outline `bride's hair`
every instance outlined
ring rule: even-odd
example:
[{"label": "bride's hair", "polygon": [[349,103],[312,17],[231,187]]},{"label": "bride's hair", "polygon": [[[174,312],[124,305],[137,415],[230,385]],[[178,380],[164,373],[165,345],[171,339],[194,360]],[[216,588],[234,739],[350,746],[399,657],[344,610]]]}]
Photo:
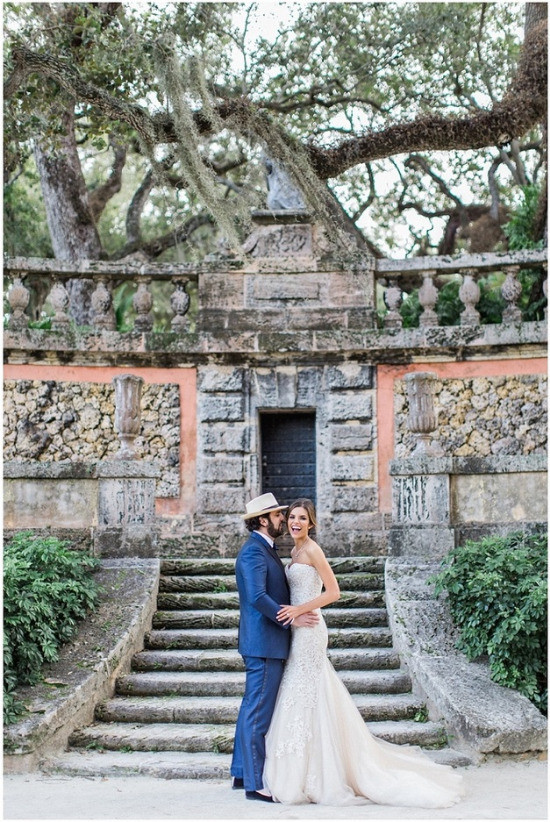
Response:
[{"label": "bride's hair", "polygon": [[302,507],[306,510],[311,525],[315,527],[317,523],[315,506],[312,500],[307,498],[301,498],[294,501],[289,507],[286,516],[287,521],[288,523],[288,518],[292,510],[298,507]]}]

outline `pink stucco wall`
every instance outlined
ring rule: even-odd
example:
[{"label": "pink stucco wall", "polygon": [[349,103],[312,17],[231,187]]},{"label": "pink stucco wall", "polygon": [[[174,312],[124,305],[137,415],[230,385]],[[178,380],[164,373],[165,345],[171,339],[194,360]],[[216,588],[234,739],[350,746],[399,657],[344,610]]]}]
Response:
[{"label": "pink stucco wall", "polygon": [[379,507],[382,512],[391,512],[391,479],[389,475],[389,462],[393,459],[394,449],[394,381],[401,378],[408,373],[418,371],[429,371],[444,379],[465,379],[477,377],[510,376],[543,374],[547,373],[548,364],[545,358],[534,358],[530,359],[516,359],[458,362],[417,363],[400,366],[382,365],[377,366],[378,485],[379,489]]},{"label": "pink stucco wall", "polygon": [[162,498],[156,500],[156,510],[158,515],[173,516],[191,513],[195,510],[196,484],[196,453],[197,449],[196,428],[196,369],[191,367],[170,369],[146,367],[134,367],[128,368],[96,366],[73,366],[31,365],[4,365],[4,379],[24,380],[54,380],[60,382],[75,382],[110,383],[114,377],[120,374],[129,373],[142,377],[146,383],[155,384],[177,383],[180,388],[180,483],[181,493],[178,498]]}]

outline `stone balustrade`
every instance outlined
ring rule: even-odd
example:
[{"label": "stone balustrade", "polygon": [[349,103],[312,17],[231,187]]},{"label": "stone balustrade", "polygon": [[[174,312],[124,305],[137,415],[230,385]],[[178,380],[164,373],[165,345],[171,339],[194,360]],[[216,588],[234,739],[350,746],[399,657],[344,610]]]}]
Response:
[{"label": "stone balustrade", "polygon": [[[28,306],[34,284],[32,275],[40,275],[51,282],[46,298],[42,297],[38,309],[48,304],[52,330],[64,330],[72,323],[68,310],[70,300],[66,285],[68,280],[82,278],[93,280],[95,285],[91,298],[94,331],[116,331],[116,325],[113,307],[113,291],[123,283],[130,282],[136,286],[132,304],[135,311],[134,332],[151,332],[153,327],[151,282],[156,281],[170,281],[174,287],[170,302],[172,313],[171,332],[182,333],[188,325],[186,315],[191,304],[187,286],[222,270],[247,270],[247,265],[244,260],[226,258],[190,264],[84,261],[77,263],[35,258],[7,258],[4,262],[5,277],[9,284],[7,295],[9,331],[23,330],[29,326]],[[517,276],[521,270],[547,265],[547,249],[542,250],[466,255],[458,257],[420,257],[400,260],[380,259],[373,262],[376,285],[388,310],[382,321],[384,332],[402,329],[403,320],[399,310],[408,290],[418,287],[418,297],[422,310],[419,322],[424,329],[439,325],[436,308],[439,295],[438,285],[446,275],[456,275],[462,278],[459,295],[464,307],[459,323],[464,326],[479,326],[480,316],[477,308],[480,298],[479,279],[492,272],[501,272],[504,276],[500,291],[506,305],[503,314],[503,324],[521,323],[521,309],[517,306],[523,290]],[[300,294],[307,296],[310,277],[297,269],[295,301],[300,302]],[[280,285],[288,289],[288,275]]]},{"label": "stone balustrade", "polygon": [[40,311],[47,305],[51,310],[51,330],[63,331],[72,323],[68,312],[70,297],[66,286],[67,281],[79,278],[92,280],[94,284],[91,300],[94,330],[116,331],[116,321],[113,306],[113,291],[121,285],[130,282],[136,287],[132,302],[135,311],[134,332],[147,332],[153,329],[153,296],[150,289],[152,281],[170,281],[174,288],[169,302],[173,313],[171,321],[171,331],[180,332],[186,325],[186,317],[190,304],[190,298],[187,290],[189,283],[197,281],[200,266],[175,264],[109,263],[88,260],[77,263],[69,263],[56,260],[36,258],[12,258],[4,261],[4,273],[10,284],[6,297],[9,307],[8,328],[14,332],[29,327],[30,318],[26,312],[35,283],[31,275],[38,275],[48,279],[50,285],[45,298],[39,299],[35,310]]},{"label": "stone balustrade", "polygon": [[[465,326],[475,326],[480,324],[480,315],[477,308],[481,295],[478,281],[488,274],[500,272],[505,276],[500,288],[500,293],[505,303],[502,321],[506,324],[522,322],[522,315],[518,303],[522,293],[522,287],[518,277],[520,270],[543,266],[546,273],[547,263],[547,249],[537,250],[528,250],[506,253],[492,253],[465,255],[458,257],[440,256],[411,258],[403,260],[381,259],[376,261],[376,275],[377,286],[382,292],[383,300],[388,310],[383,319],[383,328],[389,330],[400,330],[404,324],[399,310],[407,291],[418,287],[418,297],[422,310],[419,321],[421,327],[439,326],[439,320],[435,309],[439,298],[438,282],[443,276],[454,275],[461,278],[459,297],[464,306],[459,323]],[[547,287],[545,277],[544,295]]]}]

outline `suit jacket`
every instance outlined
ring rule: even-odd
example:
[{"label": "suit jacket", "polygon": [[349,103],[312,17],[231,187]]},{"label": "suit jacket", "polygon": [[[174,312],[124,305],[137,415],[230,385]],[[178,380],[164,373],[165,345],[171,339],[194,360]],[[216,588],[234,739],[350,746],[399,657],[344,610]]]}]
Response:
[{"label": "suit jacket", "polygon": [[289,589],[284,567],[275,549],[258,532],[252,532],[238,554],[235,570],[240,603],[240,617],[238,650],[241,655],[269,658],[286,659],[289,653],[291,631],[276,621],[276,615],[281,605],[290,603]]}]

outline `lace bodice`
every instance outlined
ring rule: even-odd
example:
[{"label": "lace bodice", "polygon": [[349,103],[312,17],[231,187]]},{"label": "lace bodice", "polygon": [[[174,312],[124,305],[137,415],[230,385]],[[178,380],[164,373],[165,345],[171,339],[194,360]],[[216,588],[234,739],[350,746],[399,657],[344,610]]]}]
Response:
[{"label": "lace bodice", "polygon": [[322,581],[316,569],[310,565],[299,563],[292,563],[286,566],[286,571],[290,589],[291,605],[299,605],[303,603],[314,599],[321,594],[322,586]]}]

